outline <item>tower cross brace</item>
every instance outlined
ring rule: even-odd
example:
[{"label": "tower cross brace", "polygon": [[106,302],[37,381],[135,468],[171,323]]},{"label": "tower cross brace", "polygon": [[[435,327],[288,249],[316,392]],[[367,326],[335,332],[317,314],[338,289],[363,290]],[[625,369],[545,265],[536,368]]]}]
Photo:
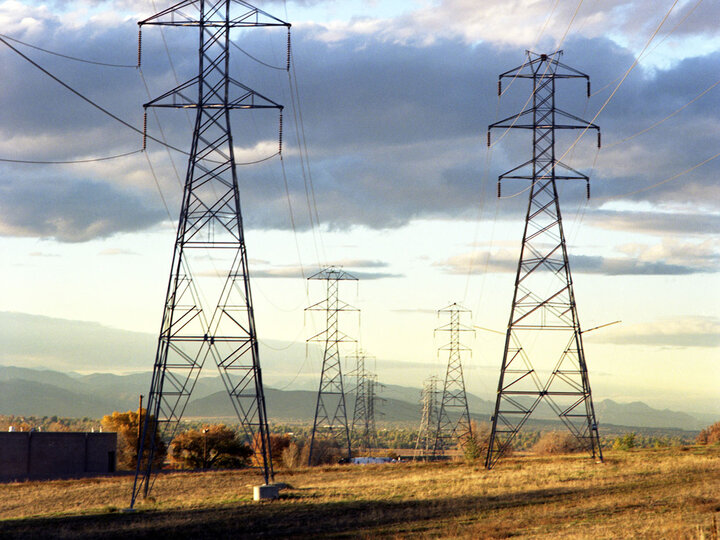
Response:
[{"label": "tower cross brace", "polygon": [[490,470],[510,448],[517,434],[542,401],[546,403],[588,452],[602,460],[602,454],[590,387],[559,202],[557,182],[563,180],[584,180],[589,194],[589,177],[556,160],[555,139],[557,130],[596,130],[600,147],[600,131],[598,126],[555,107],[555,86],[559,79],[584,79],[590,96],[589,76],[558,61],[562,50],[551,55],[527,52],[528,62],[499,76],[498,91],[500,95],[503,78],[532,80],[532,107],[488,127],[488,146],[491,130],[497,128],[531,130],[533,138],[533,158],[501,175],[498,180],[498,196],[502,180],[517,179],[530,181],[528,205],[497,392],[488,451],[485,464]]}]

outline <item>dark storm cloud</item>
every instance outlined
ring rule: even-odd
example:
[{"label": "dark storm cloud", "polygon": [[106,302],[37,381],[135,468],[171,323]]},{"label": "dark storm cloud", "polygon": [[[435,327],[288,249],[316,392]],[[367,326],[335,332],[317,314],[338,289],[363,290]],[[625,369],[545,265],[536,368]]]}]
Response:
[{"label": "dark storm cloud", "polygon": [[[239,170],[245,224],[256,229],[290,229],[288,194],[297,229],[309,229],[311,215],[329,229],[346,229],[359,225],[381,228],[399,227],[416,218],[469,218],[496,197],[496,176],[526,160],[532,154],[528,133],[511,133],[495,145],[488,160],[484,136],[487,125],[522,108],[530,89],[526,81],[516,81],[497,105],[497,75],[524,62],[522,50],[448,38],[420,44],[387,39],[387,35],[349,35],[332,42],[319,41],[313,27],[294,31],[293,48],[312,176],[303,174],[297,156],[296,128],[285,73],[262,68],[234,49],[233,65],[239,80],[284,105],[287,193],[276,161]],[[564,162],[592,175],[591,214],[608,199],[646,187],[690,167],[717,152],[720,86],[664,124],[632,140],[611,146],[668,115],[714,83],[720,62],[720,53],[684,60],[665,70],[644,71],[639,67],[628,77],[598,119],[606,146],[591,171],[595,151],[592,136],[582,140]],[[8,72],[0,100],[5,115],[3,152],[22,158],[67,159],[81,155],[106,155],[139,148],[139,136],[88,106],[5,49],[0,56]],[[634,58],[629,51],[604,38],[575,38],[566,41],[563,61],[591,75],[594,91],[612,84],[587,103],[583,86],[569,82],[558,86],[558,104],[569,112],[591,119]],[[87,66],[34,52],[32,56],[72,85],[136,126],[142,124],[142,104],[149,99],[137,71]],[[84,58],[133,64],[136,54],[136,25],[133,19],[109,26],[65,28],[52,17],[44,21],[43,46]],[[678,179],[626,198],[661,205],[687,206],[683,211],[691,216],[700,203],[713,210],[720,200],[717,184],[720,160],[715,160]],[[152,98],[177,85],[157,28],[143,32],[143,73]],[[271,147],[277,136],[277,117],[243,112],[233,117],[234,144],[247,150],[263,139]],[[196,62],[195,35],[185,28],[165,32],[179,82],[192,77]],[[274,64],[283,64],[282,41],[256,31],[237,35],[237,44]],[[179,111],[160,112],[161,123],[172,144],[189,147],[192,119]],[[94,233],[80,205],[60,204],[63,222],[76,224],[64,238],[90,239]],[[126,184],[121,162],[111,177],[90,178],[93,187],[121,183],[129,204],[137,182]],[[526,196],[499,201],[498,217],[521,218]],[[580,205],[584,196],[584,184],[562,186],[563,204]],[[5,227],[6,234],[54,234],[50,227]],[[18,181],[5,185],[6,195],[16,201],[25,195]],[[120,218],[97,229],[102,236],[125,228]],[[667,224],[666,232],[686,230],[696,217]],[[503,195],[524,189],[524,182],[503,184]],[[39,40],[38,31],[19,31],[18,39]],[[169,165],[156,165],[161,179],[173,174]],[[154,224],[155,218],[134,220],[136,229]],[[160,136],[152,112],[149,118],[150,134]],[[615,223],[639,218],[619,211]],[[558,156],[564,149],[573,139],[558,140]],[[147,171],[147,190],[153,180]],[[176,156],[181,170],[184,157]],[[151,142],[154,151],[163,149]]]},{"label": "dark storm cloud", "polygon": [[121,191],[111,185],[85,180],[78,180],[60,177],[52,178],[44,177],[36,178],[10,179],[6,178],[0,179],[0,233],[5,235],[53,238],[62,242],[82,242],[95,238],[106,237],[118,232],[139,231],[155,225],[163,219],[164,213],[158,209],[147,208],[141,198],[134,194]]}]

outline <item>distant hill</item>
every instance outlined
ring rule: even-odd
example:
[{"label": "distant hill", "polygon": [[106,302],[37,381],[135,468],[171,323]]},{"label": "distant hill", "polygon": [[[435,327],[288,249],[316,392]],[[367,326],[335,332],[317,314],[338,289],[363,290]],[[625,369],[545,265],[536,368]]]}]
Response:
[{"label": "distant hill", "polygon": [[113,401],[96,396],[68,390],[60,387],[35,381],[30,381],[19,379],[14,379],[10,381],[0,381],[0,414],[24,416],[57,416],[77,418],[86,417],[100,417],[113,411],[114,405]]},{"label": "distant hill", "polygon": [[[281,423],[293,423],[298,422],[311,423],[314,417],[317,397],[317,393],[305,390],[283,391],[270,388],[266,388],[265,393],[268,417],[274,422]],[[186,410],[186,416],[193,417],[236,418],[228,394],[223,390],[206,397],[191,401]],[[417,405],[394,399],[385,399],[383,403],[378,403],[376,421],[380,423],[418,423],[420,419],[420,411]],[[348,417],[352,417],[355,399],[354,394],[346,394],[346,405]]]},{"label": "distant hill", "polygon": [[[139,394],[147,395],[151,376],[149,372],[124,375],[101,373],[87,375],[69,374],[47,370],[38,370],[9,366],[0,366],[0,414],[83,417],[99,418],[116,410],[137,409]],[[602,400],[594,402],[599,424],[647,428],[672,428],[690,430],[698,430],[717,420],[708,415],[698,417],[682,412],[655,409],[642,402],[620,403],[610,400]],[[420,420],[420,389],[395,385],[383,385],[376,408],[378,424],[389,423],[416,425]],[[282,390],[266,387],[266,398],[269,419],[273,422],[311,422],[315,411],[316,390]],[[210,418],[236,418],[219,376],[199,378],[185,413],[187,417]],[[487,421],[494,407],[493,403],[468,393],[468,401],[471,415],[478,420]],[[533,414],[530,424],[540,426],[558,422],[550,408],[541,406]],[[348,416],[352,415],[355,397],[348,393],[347,400]]]}]

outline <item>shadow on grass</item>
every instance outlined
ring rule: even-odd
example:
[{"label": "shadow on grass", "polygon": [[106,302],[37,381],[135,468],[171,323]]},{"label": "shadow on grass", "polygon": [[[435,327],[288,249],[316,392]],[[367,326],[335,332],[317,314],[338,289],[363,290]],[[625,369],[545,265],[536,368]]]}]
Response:
[{"label": "shadow on grass", "polygon": [[322,536],[341,536],[372,535],[372,530],[398,527],[398,531],[426,530],[439,526],[437,522],[464,516],[479,516],[492,510],[525,507],[549,503],[578,494],[582,490],[562,489],[547,489],[497,496],[463,496],[439,499],[391,501],[387,500],[314,503],[303,499],[300,503],[293,500],[297,495],[290,492],[285,503],[281,500],[274,502],[229,505],[204,509],[157,511],[139,511],[135,513],[111,513],[81,516],[0,521],[0,537],[5,538],[190,538],[196,540],[237,536],[242,538],[277,537],[308,538]]}]

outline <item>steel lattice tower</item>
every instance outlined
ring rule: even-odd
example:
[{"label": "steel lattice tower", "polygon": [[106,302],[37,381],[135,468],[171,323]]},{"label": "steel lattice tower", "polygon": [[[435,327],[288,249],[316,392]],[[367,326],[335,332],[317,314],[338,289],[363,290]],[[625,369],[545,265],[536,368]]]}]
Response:
[{"label": "steel lattice tower", "polygon": [[600,127],[555,108],[555,84],[558,79],[585,79],[590,96],[589,76],[557,61],[562,51],[549,55],[528,52],[528,60],[522,66],[499,75],[498,88],[500,94],[503,78],[531,79],[533,84],[532,108],[493,124],[488,128],[523,129],[531,130],[533,135],[533,159],[499,176],[498,193],[502,179],[522,179],[530,181],[528,206],[498,387],[486,464],[491,469],[511,445],[514,438],[541,401],[545,401],[574,435],[593,456],[603,460],[592,399],[563,228],[556,180],[585,180],[589,197],[589,178],[558,161],[555,156],[555,130],[596,129],[600,143]]},{"label": "steel lattice tower", "polygon": [[433,451],[433,455],[450,448],[453,441],[461,442],[465,437],[472,434],[469,412],[465,389],[462,361],[463,353],[470,353],[470,349],[460,343],[461,332],[475,332],[470,328],[463,326],[460,321],[461,313],[471,313],[455,303],[438,311],[438,315],[443,314],[449,315],[451,322],[435,330],[438,332],[450,332],[450,341],[438,350],[438,352],[448,352],[448,362],[438,418],[436,436]]},{"label": "steel lattice tower", "polygon": [[377,448],[378,444],[377,431],[375,419],[375,407],[377,390],[376,390],[379,384],[377,374],[371,373],[366,374],[367,380],[366,384],[367,388],[367,417],[364,431],[367,442],[368,452],[373,448]]},{"label": "steel lattice tower", "polygon": [[173,437],[204,362],[210,357],[216,363],[242,427],[245,440],[260,449],[265,484],[273,478],[273,471],[269,450],[268,429],[248,268],[230,118],[231,111],[238,109],[283,109],[279,105],[234,80],[229,73],[230,30],[242,28],[290,25],[240,0],[198,0],[181,2],[139,23],[140,28],[146,25],[193,27],[199,30],[198,76],[144,105],[148,107],[181,108],[195,110],[195,121],[172,264],[148,401],[147,413],[142,432],[142,448],[150,448],[138,461],[131,501],[131,508],[141,492],[146,496],[151,488],[156,432],[166,441]]},{"label": "steel lattice tower", "polygon": [[355,402],[353,412],[353,418],[350,431],[351,440],[356,440],[360,449],[370,450],[377,447],[377,434],[375,426],[374,410],[375,394],[375,385],[374,381],[375,375],[367,371],[365,365],[368,357],[364,352],[360,351],[354,355],[347,358],[356,360],[356,367],[352,375],[356,381],[354,392],[355,396]]},{"label": "steel lattice tower", "polygon": [[308,280],[326,280],[326,298],[306,309],[306,311],[323,311],[326,315],[326,328],[306,341],[324,343],[323,361],[311,439],[308,465],[312,464],[312,459],[316,436],[321,434],[331,436],[347,449],[347,456],[351,458],[351,444],[341,366],[340,343],[355,342],[339,330],[339,313],[358,310],[339,299],[339,285],[341,281],[353,280],[357,281],[356,277],[340,269],[328,268],[309,277]]},{"label": "steel lattice tower", "polygon": [[432,376],[424,381],[421,393],[421,399],[422,413],[420,427],[416,443],[414,459],[422,456],[426,458],[433,453],[437,436],[436,432],[438,424],[439,413],[438,406],[438,386],[440,381],[436,376]]}]

